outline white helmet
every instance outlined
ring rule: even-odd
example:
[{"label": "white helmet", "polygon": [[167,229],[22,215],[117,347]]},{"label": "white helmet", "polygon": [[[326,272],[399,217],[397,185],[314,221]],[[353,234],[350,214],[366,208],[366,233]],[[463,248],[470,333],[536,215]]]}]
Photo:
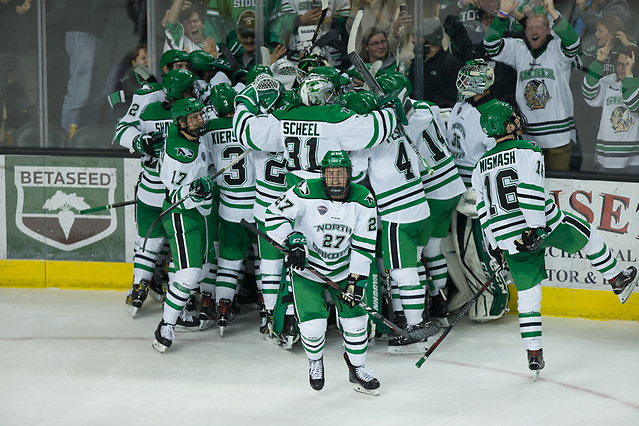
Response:
[{"label": "white helmet", "polygon": [[302,103],[307,106],[330,104],[335,96],[335,89],[333,83],[325,77],[321,75],[310,75],[302,80],[299,91],[301,100]]}]

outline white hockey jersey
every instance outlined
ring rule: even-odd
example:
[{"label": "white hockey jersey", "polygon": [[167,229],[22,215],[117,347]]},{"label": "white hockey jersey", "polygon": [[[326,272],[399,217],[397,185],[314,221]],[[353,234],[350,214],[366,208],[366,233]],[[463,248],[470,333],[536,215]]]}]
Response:
[{"label": "white hockey jersey", "polygon": [[552,231],[563,219],[564,215],[544,188],[545,170],[543,155],[541,149],[529,141],[512,139],[501,142],[481,157],[472,175],[472,187],[477,193],[477,208],[481,225],[487,242],[494,248],[498,247],[512,254],[518,253],[513,241],[521,238],[522,232],[528,228],[549,227]]},{"label": "white hockey jersey", "polygon": [[565,19],[560,19],[552,28],[559,35],[549,41],[544,51],[535,59],[525,41],[519,38],[503,38],[502,35],[509,23],[500,18],[495,18],[492,23],[484,41],[485,50],[493,59],[511,66],[517,71],[516,98],[517,104],[528,119],[528,137],[543,148],[553,148],[565,145],[576,139],[575,125],[573,116],[574,104],[569,82],[572,63],[580,48],[580,39]]},{"label": "white hockey jersey", "polygon": [[482,131],[480,123],[481,111],[498,101],[492,94],[484,97],[475,105],[470,101],[464,101],[456,103],[450,113],[447,125],[446,136],[447,143],[458,169],[460,175],[466,187],[471,187],[471,181],[472,173],[477,162],[482,155],[495,146],[495,142],[494,138],[489,137]]},{"label": "white hockey jersey", "polygon": [[596,162],[607,168],[623,168],[634,165],[639,165],[639,117],[638,110],[633,111],[628,107],[632,107],[623,97],[623,82],[617,80],[616,74],[610,74],[596,80],[585,76],[581,90],[588,105],[595,107],[602,107],[602,114],[597,137],[599,141],[596,146]]},{"label": "white hockey jersey", "polygon": [[[269,235],[276,241],[285,241],[289,233],[293,230],[301,232],[307,239],[309,265],[335,281],[345,280],[350,273],[366,276],[370,275],[370,264],[374,259],[377,233],[375,201],[369,191],[361,185],[352,184],[349,197],[344,201],[331,201],[326,196],[321,179],[309,179],[291,188],[266,210],[266,228]],[[306,270],[298,273],[311,281],[324,282]]]},{"label": "white hockey jersey", "polygon": [[447,146],[444,134],[446,126],[441,116],[439,106],[426,101],[413,101],[414,114],[410,117],[408,125],[403,128],[415,144],[433,174],[428,174],[426,169],[421,162],[418,162],[420,169],[420,174],[425,193],[427,199],[438,200],[448,200],[464,192],[465,186],[459,173],[450,151]]},{"label": "white hockey jersey", "polygon": [[[239,223],[243,219],[253,223],[253,207],[255,200],[255,177],[252,153],[249,153],[246,157],[236,163],[216,178],[216,183],[219,187],[220,194],[219,216],[228,222]],[[216,171],[220,170],[240,155],[244,153],[247,148],[239,143],[232,132],[232,118],[223,117],[215,119],[209,123],[207,127],[210,131],[204,141],[212,144],[208,148],[212,155],[212,163]]]}]

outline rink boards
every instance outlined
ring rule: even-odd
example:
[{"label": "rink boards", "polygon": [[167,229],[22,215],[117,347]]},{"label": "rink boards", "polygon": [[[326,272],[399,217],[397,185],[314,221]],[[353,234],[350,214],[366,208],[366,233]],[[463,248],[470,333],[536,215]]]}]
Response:
[{"label": "rink boards", "polygon": [[[81,215],[80,210],[134,199],[134,190],[140,168],[139,160],[130,158],[63,157],[0,155],[0,192],[0,266],[2,287],[90,289],[101,290],[124,290],[130,288],[132,273],[132,252],[135,235],[134,207],[130,206]],[[594,224],[623,267],[633,265],[639,268],[639,183],[632,182],[548,178],[547,188],[562,208]],[[542,314],[553,316],[604,319],[639,320],[639,292],[622,305],[587,259],[578,254],[571,256],[559,250],[549,249],[545,255],[549,278],[543,282]],[[511,311],[515,312],[516,294],[511,287]]]}]

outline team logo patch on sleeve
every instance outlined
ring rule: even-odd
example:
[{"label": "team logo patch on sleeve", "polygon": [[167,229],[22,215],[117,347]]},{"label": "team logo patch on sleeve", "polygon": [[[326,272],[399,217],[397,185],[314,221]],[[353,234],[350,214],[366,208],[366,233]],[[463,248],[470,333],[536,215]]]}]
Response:
[{"label": "team logo patch on sleeve", "polygon": [[317,207],[318,212],[322,215],[326,214],[328,210],[328,208],[322,205],[321,205]]}]

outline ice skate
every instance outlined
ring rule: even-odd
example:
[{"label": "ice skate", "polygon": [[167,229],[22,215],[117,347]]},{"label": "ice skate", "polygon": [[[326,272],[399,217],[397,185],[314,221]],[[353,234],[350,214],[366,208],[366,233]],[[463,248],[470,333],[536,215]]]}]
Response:
[{"label": "ice skate", "polygon": [[297,343],[300,339],[300,335],[296,327],[296,318],[292,315],[286,315],[285,318],[284,327],[282,333],[280,334],[282,342],[283,348],[287,350],[290,350],[296,342]]},{"label": "ice skate", "polygon": [[149,291],[149,287],[150,283],[146,280],[141,280],[139,284],[134,284],[132,288],[131,295],[131,299],[130,306],[129,310],[132,317],[136,317],[138,311],[142,306],[147,297]]},{"label": "ice skate", "polygon": [[216,301],[210,293],[203,292],[201,302],[202,306],[201,311],[199,315],[200,324],[199,329],[204,330],[214,326],[216,323],[218,317],[216,307]]},{"label": "ice skate", "polygon": [[153,343],[153,346],[158,352],[163,353],[172,345],[172,341],[175,339],[174,330],[174,326],[170,324],[166,323],[162,320],[159,324],[155,332],[155,339]]},{"label": "ice skate", "polygon": [[184,308],[180,313],[175,326],[175,331],[196,331],[200,329],[200,322],[199,318],[193,317],[189,311]]},{"label": "ice skate", "polygon": [[195,295],[191,295],[189,298],[185,307],[185,309],[191,313],[195,312],[197,308],[196,300]]},{"label": "ice skate", "polygon": [[349,381],[355,385],[353,387],[355,391],[375,396],[380,394],[379,390],[380,384],[378,380],[374,377],[370,371],[363,366],[356,366],[352,365],[346,352],[343,355],[349,370]]},{"label": "ice skate", "polygon": [[218,307],[219,318],[217,322],[219,329],[221,338],[223,336],[225,327],[229,324],[227,323],[235,317],[232,311],[232,301],[229,299],[220,299]]},{"label": "ice skate", "polygon": [[309,378],[310,386],[319,393],[319,391],[323,389],[325,382],[323,359],[322,357],[318,360],[309,360]]},{"label": "ice skate", "polygon": [[436,321],[440,323],[441,327],[449,327],[448,314],[448,306],[447,301],[441,292],[434,296],[430,296],[429,301],[429,306],[428,306],[430,317],[433,321]]},{"label": "ice skate", "polygon": [[527,356],[528,360],[529,368],[533,373],[533,381],[536,381],[538,379],[540,371],[545,367],[545,362],[543,356],[543,348],[538,350],[527,350]]},{"label": "ice skate", "polygon": [[268,314],[264,304],[262,291],[258,291],[257,296],[257,304],[260,311],[259,310],[260,320],[260,333],[264,334],[266,330],[267,326],[267,316]]},{"label": "ice skate", "polygon": [[388,353],[395,354],[418,354],[423,353],[427,350],[429,346],[427,342],[427,338],[438,333],[440,329],[439,323],[428,321],[406,327],[406,331],[415,335],[420,335],[421,337],[400,336],[388,341]]},{"label": "ice skate", "polygon": [[168,276],[165,270],[160,268],[157,268],[151,280],[149,289],[150,289],[149,295],[156,301],[163,302],[165,297],[168,286]]},{"label": "ice skate", "polygon": [[609,281],[610,286],[611,285],[614,292],[618,296],[621,303],[624,304],[631,294],[636,286],[638,277],[637,270],[634,266],[632,266],[621,272],[615,277]]},{"label": "ice skate", "polygon": [[407,321],[405,315],[403,311],[394,311],[393,315],[394,319],[394,322],[399,328],[404,329],[407,327]]}]

